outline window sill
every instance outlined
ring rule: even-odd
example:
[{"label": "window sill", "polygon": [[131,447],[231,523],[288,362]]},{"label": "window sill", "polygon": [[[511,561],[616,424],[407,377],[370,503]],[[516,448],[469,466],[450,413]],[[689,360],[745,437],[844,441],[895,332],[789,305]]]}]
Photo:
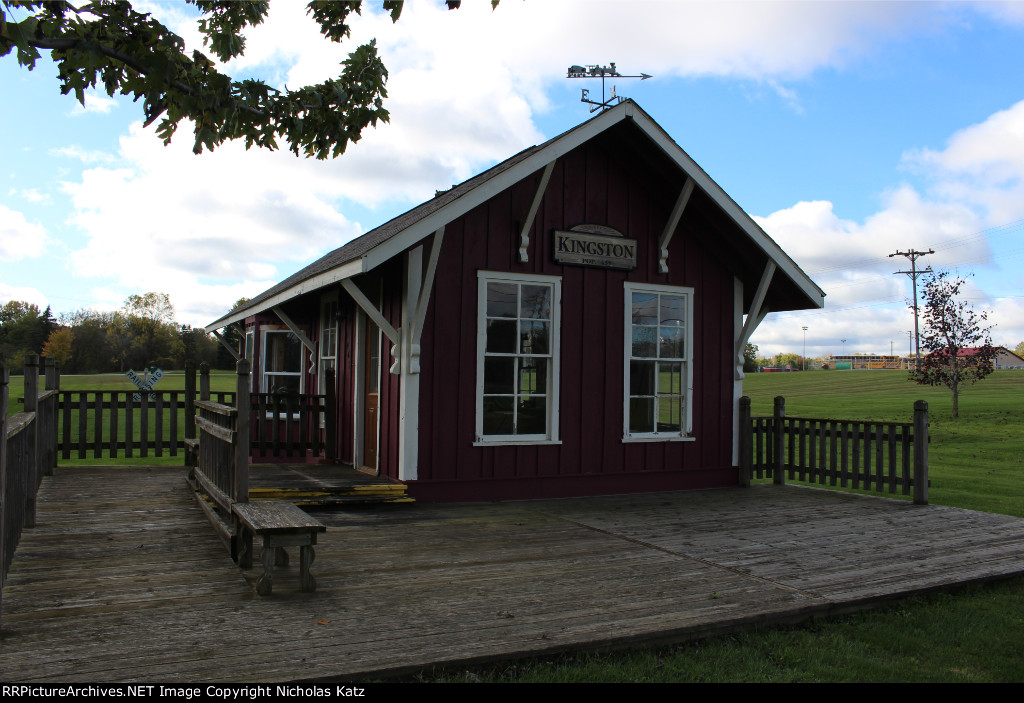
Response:
[{"label": "window sill", "polygon": [[644,436],[629,436],[621,438],[623,443],[678,442],[691,442],[696,441],[696,437],[690,436],[669,435],[659,436],[646,435]]},{"label": "window sill", "polygon": [[531,445],[535,446],[552,445],[560,445],[563,443],[559,440],[525,440],[503,439],[497,439],[493,440],[477,441],[471,445],[475,447],[489,447],[515,445]]}]

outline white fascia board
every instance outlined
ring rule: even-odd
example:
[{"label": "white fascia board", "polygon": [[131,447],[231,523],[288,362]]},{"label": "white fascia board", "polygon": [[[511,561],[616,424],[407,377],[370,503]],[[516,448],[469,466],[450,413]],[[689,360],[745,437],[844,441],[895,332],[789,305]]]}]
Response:
[{"label": "white fascia board", "polygon": [[359,258],[345,263],[309,279],[304,280],[285,290],[261,302],[255,307],[248,308],[242,311],[231,313],[204,327],[208,333],[236,322],[244,321],[246,318],[263,312],[299,296],[352,277],[364,271],[363,259]]},{"label": "white fascia board", "polygon": [[364,271],[369,271],[386,262],[454,220],[475,208],[516,183],[544,168],[553,161],[616,124],[634,115],[636,111],[631,104],[625,104],[622,110],[613,108],[535,153],[510,169],[462,195],[454,201],[410,226],[399,234],[382,243],[364,256]]},{"label": "white fascia board", "polygon": [[790,279],[794,281],[807,296],[819,308],[824,306],[824,293],[795,263],[719,185],[676,143],[652,120],[641,112],[635,111],[634,120],[668,156],[674,160],[684,173],[693,179],[732,220],[738,224],[761,249]]}]

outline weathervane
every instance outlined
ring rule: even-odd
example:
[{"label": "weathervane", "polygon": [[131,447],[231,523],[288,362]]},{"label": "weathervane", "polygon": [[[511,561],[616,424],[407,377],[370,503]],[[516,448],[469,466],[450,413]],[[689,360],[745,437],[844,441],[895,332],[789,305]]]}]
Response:
[{"label": "weathervane", "polygon": [[588,89],[582,89],[581,102],[591,105],[590,112],[594,112],[600,109],[607,109],[621,102],[624,98],[616,95],[616,88],[614,84],[611,89],[611,95],[606,100],[605,83],[605,77],[622,78],[638,78],[645,80],[653,76],[642,73],[638,75],[622,75],[617,71],[615,62],[611,62],[609,66],[589,65],[584,66],[576,65],[568,67],[567,78],[593,78],[600,77],[602,82],[602,94],[600,102],[590,99]]}]

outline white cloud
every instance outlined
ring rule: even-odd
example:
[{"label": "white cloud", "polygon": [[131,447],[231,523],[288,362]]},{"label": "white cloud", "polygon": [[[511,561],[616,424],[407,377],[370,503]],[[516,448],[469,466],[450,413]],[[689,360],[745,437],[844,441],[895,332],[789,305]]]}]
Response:
[{"label": "white cloud", "polygon": [[182,321],[198,324],[217,316],[241,294],[253,295],[312,259],[348,241],[361,231],[333,208],[332,200],[340,196],[336,182],[324,176],[329,163],[300,161],[286,153],[255,150],[246,152],[241,144],[230,144],[199,157],[192,154],[190,139],[177,139],[168,147],[137,122],[120,142],[119,168],[96,167],[82,172],[81,182],[63,183],[74,210],[71,220],[87,237],[87,244],[69,256],[73,274],[85,277],[115,277],[120,287],[131,292],[155,290],[170,293]]},{"label": "white cloud", "polygon": [[40,310],[44,310],[49,303],[47,297],[35,287],[13,286],[8,284],[0,279],[0,306],[12,300],[24,301],[38,306]]},{"label": "white cloud", "polygon": [[962,129],[953,135],[942,150],[922,149],[906,153],[903,160],[907,166],[928,176],[937,196],[983,211],[988,225],[995,226],[1024,217],[1024,100],[1009,108],[995,113],[981,123]]},{"label": "white cloud", "polygon": [[36,223],[29,222],[21,212],[10,209],[0,203],[0,261],[16,261],[27,258],[34,258],[40,256],[45,252],[48,239],[46,230],[43,226]]},{"label": "white cloud", "polygon": [[69,117],[75,117],[90,114],[107,114],[117,106],[117,101],[113,98],[91,91],[84,93],[84,105],[76,101],[68,114]]}]

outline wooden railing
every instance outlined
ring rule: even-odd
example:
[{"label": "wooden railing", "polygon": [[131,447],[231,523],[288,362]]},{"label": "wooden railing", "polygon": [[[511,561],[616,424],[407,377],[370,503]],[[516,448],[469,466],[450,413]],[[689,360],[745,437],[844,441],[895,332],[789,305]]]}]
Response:
[{"label": "wooden railing", "polygon": [[196,403],[195,428],[198,434],[198,448],[193,450],[196,462],[190,477],[198,491],[209,497],[213,505],[201,498],[199,502],[207,513],[211,523],[229,546],[232,556],[237,557],[238,552],[237,531],[232,523],[231,506],[237,502],[248,502],[248,489],[250,434],[250,383],[249,362],[244,359],[237,361],[235,407],[211,401],[209,387],[209,369],[205,365],[200,380],[200,398]]},{"label": "wooden railing", "polygon": [[[186,447],[185,421],[188,404],[186,391],[148,391],[66,390],[59,393],[59,411],[60,430],[58,446],[61,459],[118,458],[121,451],[125,458],[175,456]],[[230,404],[234,402],[234,392],[217,392],[212,395],[219,403]]]},{"label": "wooden railing", "polygon": [[8,418],[9,390],[9,369],[0,367],[0,471],[0,564],[0,607],[2,607],[2,588],[23,529],[34,527],[36,518],[36,494],[43,476],[52,474],[56,461],[57,396],[59,384],[59,371],[50,358],[43,363],[45,386],[39,390],[40,359],[32,354],[24,366],[24,411]]},{"label": "wooden railing", "polygon": [[334,373],[333,369],[327,369],[326,374],[326,394],[268,393],[252,393],[252,454],[255,459],[267,457],[304,457],[309,453],[316,457],[323,453],[325,461],[332,462],[335,458],[337,432]]},{"label": "wooden railing", "polygon": [[749,397],[740,399],[740,484],[749,485],[751,479],[772,478],[774,483],[782,485],[787,479],[821,485],[866,490],[882,493],[913,495],[914,503],[928,504],[928,422],[926,401],[917,401],[914,405],[914,420],[907,423],[786,417],[784,398],[780,396],[775,398],[773,417],[755,417],[751,415]]}]

